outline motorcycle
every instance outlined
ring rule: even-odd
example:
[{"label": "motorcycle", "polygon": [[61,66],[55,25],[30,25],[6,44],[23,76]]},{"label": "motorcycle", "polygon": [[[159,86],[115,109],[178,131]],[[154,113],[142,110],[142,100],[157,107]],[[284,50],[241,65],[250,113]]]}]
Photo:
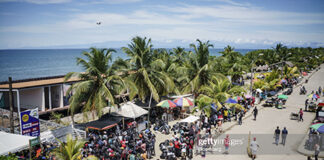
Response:
[{"label": "motorcycle", "polygon": [[304,89],[301,89],[299,94],[302,95],[304,95],[308,92]]}]

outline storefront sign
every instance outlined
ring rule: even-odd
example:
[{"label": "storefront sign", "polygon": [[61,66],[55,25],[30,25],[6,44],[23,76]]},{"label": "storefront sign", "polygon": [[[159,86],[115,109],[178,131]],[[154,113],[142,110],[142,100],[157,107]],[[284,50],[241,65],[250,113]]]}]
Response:
[{"label": "storefront sign", "polygon": [[30,147],[33,147],[39,144],[40,144],[40,138],[38,137],[39,138],[30,139],[29,141]]},{"label": "storefront sign", "polygon": [[30,110],[28,110],[20,113],[21,130],[21,134],[24,135],[32,136],[36,137],[40,135],[39,119],[38,114],[38,108]]}]

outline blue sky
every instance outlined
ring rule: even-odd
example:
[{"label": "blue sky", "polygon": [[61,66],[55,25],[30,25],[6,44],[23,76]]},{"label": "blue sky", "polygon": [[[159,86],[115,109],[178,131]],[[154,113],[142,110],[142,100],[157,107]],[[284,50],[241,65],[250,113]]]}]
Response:
[{"label": "blue sky", "polygon": [[[288,46],[310,46],[315,47],[324,46],[324,0],[318,0],[193,0],[0,0],[0,49],[27,48],[86,48],[91,46],[104,47],[116,47],[125,46],[133,36],[144,36],[152,38],[154,47],[173,47],[180,46],[187,47],[198,38],[202,40],[210,40],[216,48],[223,48],[227,43],[237,48],[269,48],[280,42]],[[102,25],[96,25],[99,20]]]}]

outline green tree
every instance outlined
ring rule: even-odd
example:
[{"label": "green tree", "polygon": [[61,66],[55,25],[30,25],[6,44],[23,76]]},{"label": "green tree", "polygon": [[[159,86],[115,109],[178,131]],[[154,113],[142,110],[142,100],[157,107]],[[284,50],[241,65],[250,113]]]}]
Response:
[{"label": "green tree", "polygon": [[200,93],[209,97],[213,99],[213,102],[218,104],[219,106],[219,103],[224,103],[229,97],[234,96],[238,96],[242,94],[242,93],[246,93],[246,91],[243,87],[239,86],[232,86],[230,80],[229,82],[228,78],[223,75],[219,75],[217,76],[213,76],[208,84],[209,85],[205,85],[200,88]]},{"label": "green tree", "polygon": [[65,81],[73,77],[78,77],[81,81],[74,84],[70,87],[67,93],[71,93],[73,90],[73,94],[69,101],[70,101],[70,111],[73,118],[74,113],[81,108],[83,112],[92,112],[93,120],[95,117],[95,111],[99,117],[103,114],[102,109],[108,105],[108,100],[111,105],[115,105],[114,96],[119,94],[114,89],[123,84],[122,78],[119,75],[115,69],[110,66],[109,62],[111,62],[111,54],[116,51],[112,49],[104,49],[90,48],[90,52],[83,52],[83,54],[87,59],[77,58],[77,64],[82,66],[85,70],[85,72],[78,73],[74,72],[69,72],[65,77]]},{"label": "green tree", "polygon": [[198,45],[197,47],[194,43],[189,45],[194,49],[194,52],[190,52],[189,55],[188,59],[185,63],[184,65],[186,69],[186,71],[181,78],[182,79],[187,79],[188,81],[183,90],[184,94],[189,92],[194,93],[196,94],[201,86],[204,85],[208,84],[210,77],[214,75],[213,69],[211,63],[209,63],[209,48],[214,46],[213,45],[208,43],[210,42],[208,41],[204,43],[197,39]]},{"label": "green tree", "polygon": [[130,57],[129,61],[130,67],[128,71],[129,75],[127,77],[133,81],[137,89],[139,98],[144,101],[146,97],[150,96],[152,94],[154,100],[158,102],[160,98],[159,94],[159,90],[170,92],[174,89],[174,84],[172,80],[167,73],[161,71],[164,67],[165,63],[160,58],[154,58],[153,53],[153,48],[152,50],[153,45],[151,43],[151,39],[143,38],[137,36],[133,38],[131,43],[127,47],[123,47],[122,50]]},{"label": "green tree", "polygon": [[194,113],[198,111],[200,111],[204,112],[207,116],[208,117],[210,117],[212,109],[211,110],[211,105],[213,101],[213,99],[209,97],[204,95],[200,95],[197,99],[197,106],[193,108],[192,113]]},{"label": "green tree", "polygon": [[57,159],[62,160],[77,160],[81,154],[81,148],[84,146],[85,142],[86,141],[79,140],[77,139],[73,140],[73,138],[71,134],[68,134],[67,137],[66,143],[63,142],[58,140],[59,142],[59,147],[53,150],[53,153]]},{"label": "green tree", "polygon": [[300,74],[297,67],[296,66],[291,68],[292,67],[285,66],[283,71],[284,77],[289,78],[298,77]]},{"label": "green tree", "polygon": [[248,68],[242,55],[238,52],[234,51],[235,48],[230,46],[231,45],[226,45],[228,46],[224,48],[224,51],[220,52],[222,54],[221,58],[221,62],[220,65],[223,66],[223,69],[226,69],[221,73],[232,76],[231,77],[232,81],[236,81],[239,77],[240,78],[243,73],[244,72],[248,70]]}]

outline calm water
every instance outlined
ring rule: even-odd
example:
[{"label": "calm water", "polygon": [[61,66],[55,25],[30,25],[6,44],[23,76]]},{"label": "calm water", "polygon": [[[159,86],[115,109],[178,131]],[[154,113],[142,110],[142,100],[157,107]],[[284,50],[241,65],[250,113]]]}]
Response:
[{"label": "calm water", "polygon": [[[27,50],[0,50],[0,81],[7,81],[10,75],[13,79],[13,80],[17,80],[29,78],[34,78],[50,76],[63,75],[69,72],[78,72],[83,71],[82,67],[76,65],[76,57],[82,57],[81,53],[84,51],[89,51],[86,49],[43,49],[33,50],[29,49]],[[113,60],[119,57],[125,59],[129,57],[119,49],[116,49],[117,53],[113,54]],[[216,56],[221,55],[217,52],[223,51],[223,49],[210,49],[210,55]],[[235,50],[244,54],[255,49],[235,49]]]}]

